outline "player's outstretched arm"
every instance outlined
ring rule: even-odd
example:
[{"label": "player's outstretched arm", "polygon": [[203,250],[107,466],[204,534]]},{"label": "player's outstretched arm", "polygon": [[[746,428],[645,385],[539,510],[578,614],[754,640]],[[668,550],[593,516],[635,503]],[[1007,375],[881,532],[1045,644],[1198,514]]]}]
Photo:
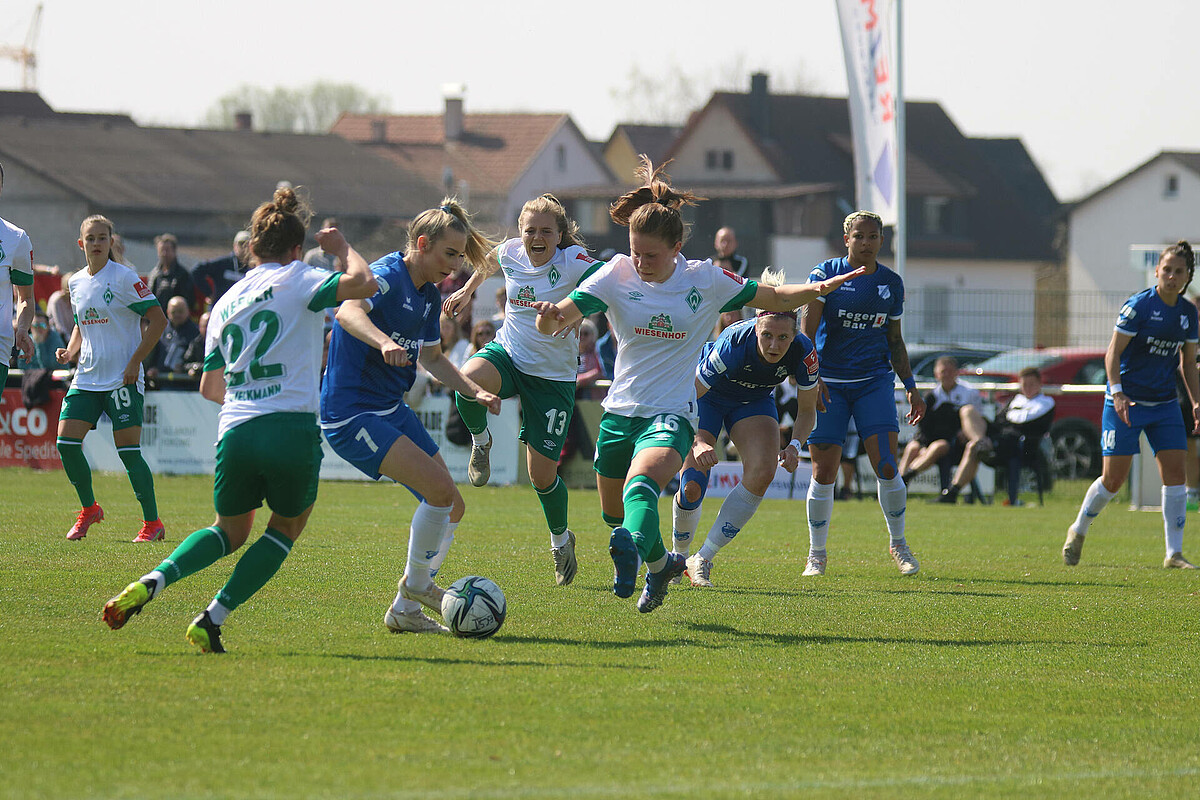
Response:
[{"label": "player's outstretched arm", "polygon": [[747,305],[766,311],[777,312],[785,312],[794,310],[829,294],[844,283],[865,273],[865,268],[860,268],[849,273],[838,275],[817,283],[787,284],[776,287],[758,284],[755,296]]},{"label": "player's outstretched arm", "polygon": [[550,335],[554,335],[565,329],[578,324],[583,315],[573,301],[568,298],[556,304],[545,301],[541,301],[532,305],[538,312],[536,326],[539,332]]},{"label": "player's outstretched arm", "polygon": [[484,406],[494,415],[500,412],[501,400],[498,396],[486,391],[460,372],[458,368],[446,357],[439,343],[422,347],[419,356],[420,363],[431,375],[448,388],[467,398]]}]

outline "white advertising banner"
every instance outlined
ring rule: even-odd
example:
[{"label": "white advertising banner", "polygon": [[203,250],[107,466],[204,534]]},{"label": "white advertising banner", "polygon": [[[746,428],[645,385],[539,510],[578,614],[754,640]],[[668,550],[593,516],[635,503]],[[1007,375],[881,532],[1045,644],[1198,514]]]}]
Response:
[{"label": "white advertising banner", "polygon": [[897,124],[896,119],[898,96],[892,49],[892,0],[836,0],[847,72],[851,129],[853,143],[857,206],[878,213],[886,225],[898,224]]},{"label": "white advertising banner", "polygon": [[[782,466],[778,466],[776,474],[764,495],[765,498],[805,500],[812,474],[811,463],[802,459],[794,473],[788,473]],[[726,497],[742,480],[742,466],[740,462],[724,461],[715,465],[710,472],[710,477],[706,496]]]},{"label": "white advertising banner", "polygon": [[[214,474],[218,406],[200,396],[198,392],[176,391],[147,392],[145,400],[141,452],[154,474]],[[519,464],[518,446],[519,414],[517,403],[504,403],[500,416],[489,416],[489,427],[495,443],[491,452],[492,486],[517,482]],[[431,435],[456,482],[465,483],[470,447],[454,445],[445,439],[445,430],[452,401],[450,397],[428,397],[415,412]],[[96,429],[85,438],[83,448],[93,470],[123,472],[124,468],[112,440],[112,428],[108,418],[103,416]],[[323,438],[324,457],[321,477],[325,479],[370,480],[354,467],[333,453]]]}]

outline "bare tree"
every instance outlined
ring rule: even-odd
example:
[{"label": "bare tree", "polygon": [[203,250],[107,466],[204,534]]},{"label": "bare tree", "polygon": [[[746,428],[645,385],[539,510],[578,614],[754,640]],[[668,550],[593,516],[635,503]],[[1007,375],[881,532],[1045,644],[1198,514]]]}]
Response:
[{"label": "bare tree", "polygon": [[371,95],[361,88],[352,84],[337,84],[325,82],[316,82],[307,86],[295,89],[279,87],[270,90],[251,85],[243,85],[218,99],[205,114],[203,123],[211,127],[233,128],[236,113],[247,111],[252,113],[255,127],[261,130],[281,132],[326,133],[342,113],[378,113],[386,111],[387,103],[383,97]]}]

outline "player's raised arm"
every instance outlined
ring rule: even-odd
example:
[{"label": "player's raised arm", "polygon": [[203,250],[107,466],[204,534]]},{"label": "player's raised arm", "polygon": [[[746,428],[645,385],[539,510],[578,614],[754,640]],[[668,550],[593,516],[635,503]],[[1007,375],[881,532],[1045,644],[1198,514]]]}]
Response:
[{"label": "player's raised arm", "polygon": [[582,318],[582,314],[574,302],[568,298],[556,304],[544,301],[536,303],[532,306],[538,311],[536,326],[539,332],[550,335],[556,334],[578,323]]},{"label": "player's raised arm", "polygon": [[785,312],[799,308],[829,294],[848,281],[865,274],[867,268],[861,267],[853,271],[814,283],[790,284],[774,287],[759,283],[753,299],[747,305],[767,311]]}]

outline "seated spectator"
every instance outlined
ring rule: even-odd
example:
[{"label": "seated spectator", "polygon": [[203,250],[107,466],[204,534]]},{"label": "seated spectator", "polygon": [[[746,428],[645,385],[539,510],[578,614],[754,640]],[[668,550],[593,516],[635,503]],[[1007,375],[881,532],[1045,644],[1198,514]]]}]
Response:
[{"label": "seated spectator", "polygon": [[168,324],[152,354],[153,364],[146,372],[146,378],[155,378],[161,373],[184,373],[184,355],[188,347],[199,335],[199,327],[190,318],[188,303],[181,297],[175,296],[168,301],[167,312]]},{"label": "seated spectator", "polygon": [[194,304],[196,295],[195,287],[190,274],[177,260],[177,239],[173,234],[165,233],[154,238],[158,260],[157,264],[150,273],[148,282],[151,290],[164,310],[168,310],[168,303],[172,297],[182,297],[188,305],[189,311]]},{"label": "seated spectator", "polygon": [[65,341],[61,335],[50,327],[48,315],[36,310],[30,331],[31,337],[34,343],[34,349],[33,358],[27,359],[19,356],[16,363],[21,370],[41,369],[53,370],[60,368],[55,355],[58,348],[66,347]]},{"label": "seated spectator", "polygon": [[491,320],[480,320],[473,325],[468,341],[467,357],[469,358],[495,339],[496,333],[496,327]]},{"label": "seated spectator", "polygon": [[46,309],[50,322],[50,327],[60,335],[64,341],[68,341],[74,329],[74,314],[71,304],[68,285],[72,273],[67,273],[62,276],[60,289],[52,293],[48,299]]},{"label": "seated spectator", "polygon": [[[302,260],[311,266],[336,272],[338,268],[338,258],[325,252],[318,246],[306,251]],[[340,227],[337,218],[329,217],[322,220],[320,230],[331,228],[336,229]]]},{"label": "seated spectator", "polygon": [[184,369],[191,377],[198,378],[203,371],[203,364],[205,353],[205,340],[210,313],[206,311],[199,318],[197,322],[198,335],[188,346],[183,355]]},{"label": "seated spectator", "polygon": [[1018,498],[1021,466],[1038,464],[1040,442],[1049,432],[1055,413],[1055,400],[1043,393],[1042,375],[1036,367],[1027,367],[1019,373],[1020,393],[1014,396],[988,427],[992,453],[982,455],[985,463],[1006,469],[1008,504],[1014,506],[1021,504]]},{"label": "seated spectator", "polygon": [[205,298],[210,309],[230,287],[244,276],[250,267],[250,235],[248,231],[237,231],[233,241],[233,251],[225,256],[198,264],[191,275],[199,291]]},{"label": "seated spectator", "polygon": [[607,323],[607,318],[602,314],[595,314],[592,318],[599,332],[602,321],[605,331],[597,338],[596,348],[604,373],[604,378],[609,380],[613,379],[617,347],[617,343],[613,329]]},{"label": "seated spectator", "polygon": [[491,321],[496,331],[502,326],[506,316],[507,296],[507,292],[506,287],[501,286],[496,290],[495,297],[497,312],[492,316]]},{"label": "seated spectator", "polygon": [[982,399],[978,391],[972,387],[959,381],[957,361],[952,357],[943,355],[935,363],[935,377],[939,383],[925,398],[927,411],[918,426],[917,434],[904,450],[899,467],[900,474],[906,483],[918,474],[947,456],[960,462],[951,485],[943,491],[937,502],[955,503],[960,492],[973,479],[982,451],[986,446],[986,425],[981,412]]},{"label": "seated spectator", "polygon": [[597,330],[595,324],[589,319],[584,318],[581,323],[578,333],[579,349],[579,362],[577,372],[577,382],[576,399],[599,400],[605,396],[605,390],[596,387],[595,383],[606,376],[597,349]]}]

